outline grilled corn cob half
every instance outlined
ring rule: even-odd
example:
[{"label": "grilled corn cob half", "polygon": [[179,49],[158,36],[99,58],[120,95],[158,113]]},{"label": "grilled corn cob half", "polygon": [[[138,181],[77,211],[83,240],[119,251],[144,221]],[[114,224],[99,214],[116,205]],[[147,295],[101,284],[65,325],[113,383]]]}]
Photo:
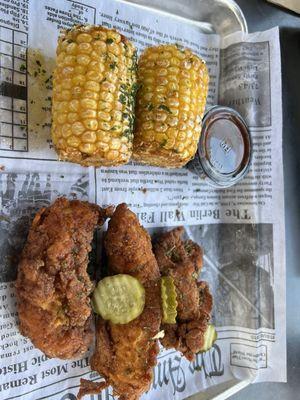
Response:
[{"label": "grilled corn cob half", "polygon": [[195,154],[201,131],[201,122],[205,108],[209,78],[207,68],[204,61],[187,49],[181,49],[176,45],[162,45],[154,47],[147,48],[141,56],[138,65],[138,83],[140,87],[137,94],[136,119],[133,154],[135,160],[152,165],[164,167],[180,167],[186,164]]},{"label": "grilled corn cob half", "polygon": [[60,159],[78,163],[85,166],[108,166],[126,163],[130,158],[132,151],[134,111],[136,84],[136,51],[133,45],[123,36],[114,30],[110,30],[100,26],[76,26],[72,29],[63,31],[58,41],[56,64],[53,79],[52,119],[52,139]]}]

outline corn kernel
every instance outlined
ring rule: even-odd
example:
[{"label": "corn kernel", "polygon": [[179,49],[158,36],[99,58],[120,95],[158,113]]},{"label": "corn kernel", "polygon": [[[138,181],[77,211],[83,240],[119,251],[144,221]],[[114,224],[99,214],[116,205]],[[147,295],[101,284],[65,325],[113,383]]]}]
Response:
[{"label": "corn kernel", "polygon": [[105,131],[109,131],[111,128],[111,124],[107,122],[103,121],[99,121],[99,125],[98,123],[100,129]]},{"label": "corn kernel", "polygon": [[78,119],[78,114],[76,113],[71,112],[70,114],[69,112],[67,118],[68,122],[73,123],[77,121]]},{"label": "corn kernel", "polygon": [[80,103],[83,108],[95,110],[97,109],[97,102],[94,100],[86,98],[85,98],[81,100]]},{"label": "corn kernel", "polygon": [[84,120],[83,121],[83,122],[86,128],[92,130],[97,130],[98,126],[98,123],[97,119],[86,119]]},{"label": "corn kernel", "polygon": [[101,110],[108,112],[110,112],[111,111],[113,106],[112,107],[112,103],[110,103],[103,101],[99,101],[98,104],[98,109]]},{"label": "corn kernel", "polygon": [[76,54],[77,52],[77,47],[78,47],[76,43],[75,42],[71,42],[73,43],[68,44],[66,48],[66,53],[69,54]]},{"label": "corn kernel", "polygon": [[67,118],[67,114],[65,113],[60,113],[62,114],[58,114],[56,120],[57,118],[57,122],[61,124],[64,124],[66,122]]},{"label": "corn kernel", "polygon": [[88,43],[81,43],[78,45],[78,49],[80,53],[84,53],[88,54],[92,52],[92,46]]},{"label": "corn kernel", "polygon": [[110,148],[113,150],[119,150],[121,146],[121,143],[119,139],[115,138],[111,140],[110,144]]},{"label": "corn kernel", "polygon": [[79,110],[79,106],[80,106],[79,100],[72,100],[68,103],[68,107],[70,111],[77,112]]},{"label": "corn kernel", "polygon": [[74,136],[72,136],[67,139],[67,144],[72,147],[77,147],[79,146],[81,142],[79,138]]},{"label": "corn kernel", "polygon": [[89,64],[90,62],[91,61],[89,56],[80,54],[78,55],[77,56],[77,60],[76,60],[79,65],[81,65],[85,66]]},{"label": "corn kernel", "polygon": [[87,131],[82,135],[81,139],[82,137],[83,142],[88,143],[95,143],[97,139],[96,133],[93,131]]},{"label": "corn kernel", "polygon": [[83,86],[85,83],[85,76],[82,74],[78,75],[75,75],[72,79],[73,84],[77,86],[77,85],[79,86]]},{"label": "corn kernel", "polygon": [[64,89],[71,89],[72,87],[72,80],[70,79],[66,79],[62,82],[61,87]]},{"label": "corn kernel", "polygon": [[79,122],[74,122],[72,125],[72,130],[73,134],[78,135],[78,136],[82,134],[85,130],[85,129],[84,125],[81,122],[77,121]]},{"label": "corn kernel", "polygon": [[111,117],[109,113],[105,112],[98,112],[98,117],[100,120],[107,121],[107,122],[111,120]]},{"label": "corn kernel", "polygon": [[94,119],[97,118],[97,112],[96,110],[88,109],[82,109],[80,112],[80,116],[82,119],[86,119],[90,118]]},{"label": "corn kernel", "polygon": [[86,78],[92,81],[94,81],[98,82],[102,80],[103,78],[103,74],[101,72],[93,71],[95,70],[91,70],[86,73]]},{"label": "corn kernel", "polygon": [[88,143],[84,143],[79,146],[79,149],[82,153],[91,154],[94,152],[95,148],[94,144]]},{"label": "corn kernel", "polygon": [[67,124],[63,124],[65,125],[62,125],[61,129],[61,133],[64,138],[66,138],[70,136],[72,134],[71,125]]},{"label": "corn kernel", "polygon": [[83,92],[82,90],[82,98],[87,98],[95,100],[98,100],[99,99],[99,95],[98,92],[88,90],[84,90]]},{"label": "corn kernel", "polygon": [[92,40],[92,36],[90,34],[84,33],[82,33],[77,36],[77,42],[80,43],[90,43]]},{"label": "corn kernel", "polygon": [[116,150],[110,150],[107,154],[107,158],[108,160],[112,160],[116,159],[119,155],[119,152]]},{"label": "corn kernel", "polygon": [[70,65],[71,66],[75,64],[76,58],[75,56],[71,55],[67,55],[64,59],[64,65],[66,66]]}]

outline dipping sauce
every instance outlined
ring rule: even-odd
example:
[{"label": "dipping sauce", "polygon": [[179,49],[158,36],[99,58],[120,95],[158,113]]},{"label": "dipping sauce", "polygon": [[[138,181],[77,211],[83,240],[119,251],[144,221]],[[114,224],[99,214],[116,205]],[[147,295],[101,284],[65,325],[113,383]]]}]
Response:
[{"label": "dipping sauce", "polygon": [[203,125],[197,151],[194,159],[187,164],[187,168],[211,185],[218,188],[224,188],[232,186],[245,176],[249,168],[252,150],[250,132],[244,120],[239,113],[230,108],[221,106],[215,106],[208,110],[203,119]]}]

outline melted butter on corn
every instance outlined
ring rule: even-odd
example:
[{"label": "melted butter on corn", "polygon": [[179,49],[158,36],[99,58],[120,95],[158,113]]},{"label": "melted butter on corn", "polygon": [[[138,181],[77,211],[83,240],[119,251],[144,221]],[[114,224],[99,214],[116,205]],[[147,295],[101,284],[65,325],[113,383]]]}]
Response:
[{"label": "melted butter on corn", "polygon": [[135,94],[136,88],[136,52],[134,46],[123,36],[114,30],[110,30],[100,26],[78,26],[63,32],[58,41],[56,64],[53,80],[52,119],[52,139],[60,159],[79,163],[86,166],[108,166],[127,163],[130,158],[132,151]]},{"label": "melted butter on corn", "polygon": [[201,131],[201,123],[205,108],[209,78],[206,66],[204,61],[187,49],[181,50],[175,45],[161,45],[154,47],[147,48],[141,56],[138,65],[138,81],[140,88],[137,95],[136,116],[136,126],[135,130],[133,156],[137,161],[163,167],[180,167],[186,164],[195,154]]}]

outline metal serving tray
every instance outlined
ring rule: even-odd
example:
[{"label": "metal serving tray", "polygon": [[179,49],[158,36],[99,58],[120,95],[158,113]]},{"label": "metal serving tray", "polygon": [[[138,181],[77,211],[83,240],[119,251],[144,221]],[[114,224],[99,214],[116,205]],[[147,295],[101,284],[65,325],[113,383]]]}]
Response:
[{"label": "metal serving tray", "polygon": [[246,21],[242,11],[235,1],[231,0],[123,0],[123,1],[134,4],[145,9],[151,9],[161,14],[168,15],[197,26],[204,33],[216,33],[223,37],[238,31],[248,32],[247,22]]},{"label": "metal serving tray", "polygon": [[[223,37],[238,31],[248,32],[247,22],[240,7],[232,0],[122,0],[122,1],[133,4],[144,9],[149,9],[155,11],[160,14],[166,15],[177,19],[180,24],[180,21],[189,23],[198,27],[201,32],[208,34],[218,34]],[[207,390],[189,397],[189,400],[225,400],[251,383],[248,379],[243,381],[233,380],[228,381],[228,382],[211,387]]]}]

